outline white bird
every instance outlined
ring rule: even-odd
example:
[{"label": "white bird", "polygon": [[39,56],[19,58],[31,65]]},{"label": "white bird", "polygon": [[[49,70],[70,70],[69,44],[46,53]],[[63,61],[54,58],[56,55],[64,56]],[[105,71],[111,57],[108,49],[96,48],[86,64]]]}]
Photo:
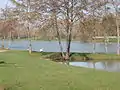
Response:
[{"label": "white bird", "polygon": [[40,52],[43,52],[43,48],[42,49],[41,47]]}]

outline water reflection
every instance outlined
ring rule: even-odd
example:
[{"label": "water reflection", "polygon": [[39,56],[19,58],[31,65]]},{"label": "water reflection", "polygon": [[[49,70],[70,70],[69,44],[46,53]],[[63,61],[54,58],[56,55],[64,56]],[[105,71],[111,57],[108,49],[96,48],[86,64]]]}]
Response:
[{"label": "water reflection", "polygon": [[75,66],[77,66],[89,68],[95,68],[96,69],[109,71],[116,72],[120,72],[120,62],[118,61],[102,61],[100,62],[70,62],[70,65]]},{"label": "water reflection", "polygon": [[[58,41],[32,41],[32,47],[33,51],[38,51],[42,48],[44,48],[44,52],[60,52],[60,50],[59,46]],[[93,43],[85,43],[77,41],[72,41],[71,44],[71,52],[87,53],[93,53]],[[5,47],[8,47],[13,50],[26,50],[28,49],[29,41],[25,40],[19,40],[14,41],[5,41],[4,43]],[[105,53],[105,47],[104,43],[96,43],[95,48],[95,52],[100,53]],[[116,53],[117,49],[117,43],[114,43],[106,45],[108,46],[107,49],[108,53]],[[63,50],[66,51],[66,42],[64,41],[62,42]],[[0,48],[2,44],[2,41],[0,41]]]}]

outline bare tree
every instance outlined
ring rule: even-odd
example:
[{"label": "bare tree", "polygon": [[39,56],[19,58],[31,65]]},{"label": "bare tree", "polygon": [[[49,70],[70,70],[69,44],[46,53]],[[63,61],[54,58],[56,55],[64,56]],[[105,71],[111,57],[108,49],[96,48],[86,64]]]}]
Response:
[{"label": "bare tree", "polygon": [[31,32],[31,27],[34,27],[32,25],[34,24],[31,24],[35,21],[33,20],[37,18],[35,16],[36,14],[31,6],[34,4],[30,4],[34,1],[32,0],[22,0],[18,1],[14,0],[11,0],[13,4],[14,3],[18,9],[17,12],[18,10],[19,16],[18,14],[19,21],[21,24],[24,23],[24,25],[27,29],[27,34],[26,32],[27,36],[27,37],[29,41],[28,50],[29,48],[29,52],[31,55],[32,49],[31,37],[30,30]]},{"label": "bare tree", "polygon": [[1,27],[2,27],[1,30],[2,28],[1,32],[2,30],[2,47],[4,50],[4,46],[5,34],[5,26],[7,18],[7,7],[8,9],[7,4],[5,9],[2,9],[2,17],[3,15],[2,19],[3,23]]},{"label": "bare tree", "polygon": [[[73,27],[76,21],[77,22],[80,18],[80,13],[82,13],[78,11],[82,11],[80,10],[85,9],[85,5],[81,5],[83,4],[83,1],[75,0],[60,0],[58,1],[54,0],[50,0],[48,1],[52,4],[49,4],[49,8],[50,8],[54,17],[55,24],[57,35],[57,36],[59,43],[60,48],[62,56],[65,61],[69,61],[70,60],[70,56],[71,56],[70,52],[72,37]],[[61,41],[61,37],[60,35],[61,29],[58,28],[58,23],[57,25],[58,20],[63,22],[64,27],[65,27],[63,32],[65,33],[66,39],[65,37],[66,41],[66,52],[64,55],[63,50],[63,49]]]},{"label": "bare tree", "polygon": [[116,25],[117,39],[117,52],[118,56],[120,53],[120,48],[119,44],[120,42],[120,36],[119,25],[120,27],[119,22],[119,10],[118,5],[119,7],[119,2],[116,0],[111,0],[111,3],[114,7],[115,13],[114,11],[115,15]]},{"label": "bare tree", "polygon": [[[94,12],[98,10],[102,6],[106,4],[108,2],[104,2],[100,0],[81,0],[48,0],[19,0],[22,1],[18,3],[16,0],[11,0],[15,3],[17,3],[17,5],[22,5],[22,6],[24,9],[24,13],[27,17],[27,23],[28,25],[27,30],[30,31],[30,22],[32,17],[30,16],[32,12],[33,13],[38,13],[40,17],[35,20],[35,22],[39,23],[40,27],[42,27],[42,31],[43,30],[47,29],[45,27],[47,26],[48,31],[53,26],[59,43],[61,54],[62,58],[66,61],[68,61],[70,60],[71,52],[70,50],[71,46],[71,42],[73,38],[73,34],[75,25],[80,21],[83,21],[85,17],[86,20],[89,16],[87,13],[89,13],[90,13],[92,17],[97,16],[96,12],[94,15]],[[61,40],[62,34],[64,34],[64,38],[66,41],[66,50],[64,54],[62,43]],[[53,20],[53,24],[52,26],[50,22],[50,24],[45,24],[51,21],[49,20]],[[93,25],[92,29],[95,33],[95,29],[93,24],[92,27]],[[32,23],[33,26],[36,23]],[[60,28],[61,26],[59,25],[62,25],[62,29]],[[62,24],[58,23],[61,22],[62,22]],[[93,12],[91,11],[93,8]],[[95,21],[95,19],[92,20]],[[96,23],[92,23],[94,24],[95,24]],[[85,13],[83,12],[87,12]],[[40,22],[37,22],[38,21]]]}]

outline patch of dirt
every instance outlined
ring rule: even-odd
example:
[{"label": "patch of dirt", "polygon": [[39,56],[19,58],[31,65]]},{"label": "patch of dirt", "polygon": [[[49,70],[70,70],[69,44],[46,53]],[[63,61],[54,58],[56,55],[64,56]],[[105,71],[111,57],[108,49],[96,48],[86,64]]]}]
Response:
[{"label": "patch of dirt", "polygon": [[6,52],[8,50],[0,50],[0,52]]},{"label": "patch of dirt", "polygon": [[6,90],[6,87],[2,85],[0,85],[0,90]]}]

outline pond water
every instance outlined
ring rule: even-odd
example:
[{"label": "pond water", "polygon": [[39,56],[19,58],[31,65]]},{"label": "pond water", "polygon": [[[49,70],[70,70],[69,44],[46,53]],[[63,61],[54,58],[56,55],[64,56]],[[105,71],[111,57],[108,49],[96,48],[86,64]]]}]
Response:
[{"label": "pond water", "polygon": [[120,72],[120,61],[114,61],[110,60],[112,61],[105,61],[95,62],[89,61],[91,62],[70,62],[70,65],[75,66],[83,67],[90,68],[94,68],[95,69],[108,71],[113,72]]},{"label": "pond water", "polygon": [[[57,41],[32,41],[32,47],[33,51],[39,51],[42,47],[44,50],[44,52],[60,52],[60,50],[59,45]],[[85,53],[92,53],[93,51],[93,43],[86,43],[78,41],[73,41],[71,44],[71,52],[77,52],[82,53],[80,52]],[[12,41],[8,42],[10,41],[5,41],[5,47],[8,47],[13,50],[27,50],[29,43],[29,41],[25,40],[22,40],[18,41]],[[105,44],[103,43],[96,43],[95,46],[95,52],[100,53],[105,53],[106,49],[105,51]],[[109,44],[107,45],[108,51],[108,53],[116,53],[117,49],[117,44],[115,43],[111,43],[113,44]],[[62,43],[64,51],[66,51],[66,42],[63,41]],[[2,43],[0,40],[0,48]]]}]

